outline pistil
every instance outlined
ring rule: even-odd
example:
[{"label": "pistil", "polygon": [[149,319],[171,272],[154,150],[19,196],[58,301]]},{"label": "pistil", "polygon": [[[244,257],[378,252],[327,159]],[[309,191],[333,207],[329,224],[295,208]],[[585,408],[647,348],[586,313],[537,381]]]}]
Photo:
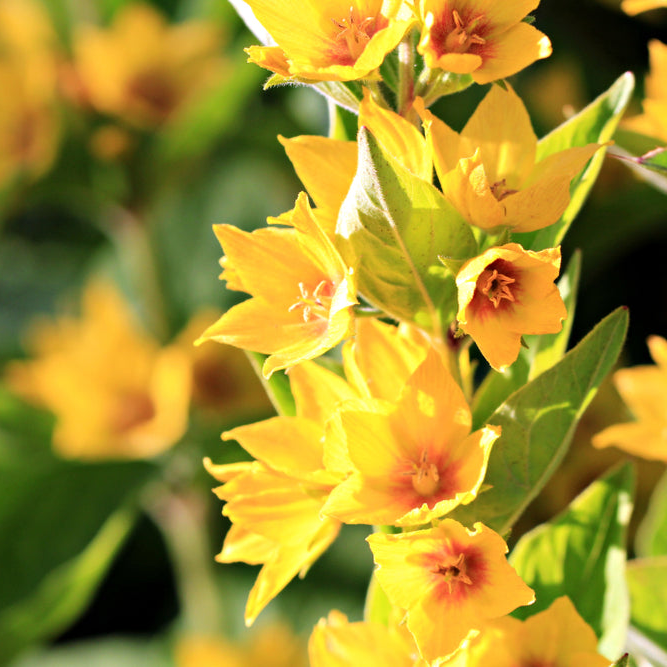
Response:
[{"label": "pistil", "polygon": [[503,299],[511,302],[515,302],[515,297],[510,287],[517,280],[501,273],[496,269],[490,269],[486,268],[481,274],[477,283],[478,290],[488,298],[493,304],[495,308],[499,307]]},{"label": "pistil", "polygon": [[486,43],[485,39],[475,32],[483,17],[482,15],[473,18],[466,22],[461,17],[457,10],[453,10],[452,15],[455,27],[447,36],[445,41],[444,48],[445,52],[452,53],[466,53],[472,44],[482,45]]},{"label": "pistil", "polygon": [[324,319],[328,319],[332,296],[334,292],[334,287],[332,283],[322,279],[311,293],[304,283],[300,282],[299,285],[300,295],[297,301],[289,307],[289,313],[302,308],[303,321],[307,323],[316,318]]}]

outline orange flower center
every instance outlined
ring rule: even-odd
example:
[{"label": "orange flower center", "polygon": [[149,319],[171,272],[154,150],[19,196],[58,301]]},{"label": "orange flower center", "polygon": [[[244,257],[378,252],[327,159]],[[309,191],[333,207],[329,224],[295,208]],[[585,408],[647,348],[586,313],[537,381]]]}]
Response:
[{"label": "orange flower center", "polygon": [[412,485],[415,491],[420,495],[426,497],[432,497],[439,489],[440,475],[437,466],[433,463],[428,461],[427,453],[425,449],[421,455],[419,464],[412,463],[414,470],[408,473],[412,478]]},{"label": "orange flower center", "polygon": [[336,42],[343,47],[341,52],[346,53],[351,64],[357,60],[376,31],[376,16],[362,18],[355,16],[354,7],[350,6],[349,17],[341,19],[331,19],[335,26],[339,29],[334,38]]},{"label": "orange flower center", "polygon": [[457,10],[453,10],[452,14],[454,25],[454,29],[449,32],[444,41],[444,52],[451,53],[466,53],[472,44],[482,45],[486,43],[485,39],[475,32],[483,18],[483,15],[479,15],[465,21],[461,17]]},{"label": "orange flower center", "polygon": [[503,300],[507,300],[511,302],[515,302],[515,297],[510,287],[517,280],[501,273],[496,269],[487,268],[481,274],[477,282],[477,289],[490,300],[497,309]]},{"label": "orange flower center", "polygon": [[454,585],[457,584],[472,585],[473,583],[467,572],[467,566],[465,556],[462,552],[455,562],[447,565],[439,564],[435,573],[442,575],[448,586],[450,594]]},{"label": "orange flower center", "polygon": [[110,430],[114,433],[118,435],[124,434],[143,423],[153,418],[156,414],[154,402],[147,393],[139,391],[130,391],[120,395],[117,399],[110,420]]},{"label": "orange flower center", "polygon": [[519,191],[517,190],[508,188],[506,182],[504,178],[494,183],[490,187],[491,191],[494,197],[500,202],[506,197]]},{"label": "orange flower center", "polygon": [[300,295],[296,302],[289,307],[289,313],[301,309],[304,322],[308,323],[314,319],[328,319],[330,310],[332,297],[335,291],[335,287],[333,283],[328,281],[322,280],[317,285],[312,292],[306,287],[304,283],[299,282]]}]

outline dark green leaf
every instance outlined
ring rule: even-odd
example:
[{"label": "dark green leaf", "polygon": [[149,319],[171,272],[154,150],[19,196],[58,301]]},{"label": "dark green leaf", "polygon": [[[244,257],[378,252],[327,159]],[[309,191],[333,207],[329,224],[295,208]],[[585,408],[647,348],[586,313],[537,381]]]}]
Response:
[{"label": "dark green leaf", "polygon": [[595,394],[601,382],[614,365],[624,341],[628,320],[627,308],[619,308],[603,320],[573,349],[557,364],[512,394],[488,419],[488,424],[502,426],[502,434],[492,449],[485,483],[492,487],[483,493],[470,505],[457,508],[451,515],[466,524],[481,521],[502,534],[507,533],[528,504],[542,488],[559,464],[568,447],[577,422]]}]

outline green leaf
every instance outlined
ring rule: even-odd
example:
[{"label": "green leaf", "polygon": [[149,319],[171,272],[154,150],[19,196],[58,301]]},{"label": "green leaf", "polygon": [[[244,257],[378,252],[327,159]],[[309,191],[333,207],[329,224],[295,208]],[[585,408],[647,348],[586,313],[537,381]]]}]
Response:
[{"label": "green leaf", "polygon": [[626,463],[592,484],[572,502],[563,513],[548,523],[534,529],[520,539],[510,557],[510,561],[524,581],[536,591],[536,602],[533,606],[519,609],[513,614],[522,619],[545,609],[559,596],[568,595],[585,621],[592,627],[600,641],[599,649],[602,654],[612,659],[622,651],[630,613],[625,579],[626,535],[633,504],[634,471],[631,465]]},{"label": "green leaf", "polygon": [[667,555],[658,557],[637,559],[628,562],[626,575],[631,604],[631,622],[634,627],[663,650],[667,652]]},{"label": "green leaf", "polygon": [[66,628],[84,609],[131,526],[134,516],[127,504],[156,469],[146,462],[85,464],[62,461],[46,454],[34,458],[8,454],[11,448],[0,447],[0,570],[11,575],[4,577],[0,594],[0,663],[31,643],[51,637]]},{"label": "green leaf", "polygon": [[475,394],[473,405],[473,416],[474,428],[479,428],[489,421],[490,416],[506,398],[529,381],[550,368],[562,358],[565,352],[573,323],[578,283],[580,275],[581,255],[577,250],[557,284],[566,307],[568,315],[560,332],[552,334],[524,336],[528,347],[521,349],[517,361],[502,373],[490,370]]},{"label": "green leaf", "polygon": [[610,667],[628,667],[629,663],[629,654],[625,654],[615,662],[610,665]]},{"label": "green leaf", "polygon": [[[349,192],[340,210],[337,229],[337,244],[348,264],[355,267],[360,291],[364,298],[396,319],[416,322],[432,332],[440,326],[438,309],[445,283],[441,271],[432,271],[433,266],[443,269],[437,256],[459,259],[468,258],[476,252],[476,243],[470,227],[434,186],[414,175],[385,152],[365,127],[358,134],[359,155],[358,168]],[[453,317],[455,303],[450,297],[446,317]]]},{"label": "green leaf", "polygon": [[601,382],[614,365],[622,346],[628,323],[627,308],[619,308],[600,322],[577,346],[566,354],[560,362],[512,394],[488,419],[488,424],[502,426],[502,435],[492,448],[485,483],[492,487],[481,494],[469,505],[458,508],[450,515],[468,526],[479,520],[502,534],[506,534],[523,511],[545,484],[562,459],[568,447],[578,420],[594,396]]},{"label": "green leaf", "polygon": [[[634,76],[628,71],[620,77],[609,89],[581,111],[544,137],[539,141],[536,159],[539,161],[552,154],[574,146],[584,146],[591,143],[604,143],[611,140],[619,122],[629,102],[634,86]],[[513,235],[513,240],[521,244],[525,249],[539,250],[556,246],[561,243],[570,225],[580,210],[599,172],[606,152],[602,150],[597,152],[580,175],[573,179],[570,187],[571,199],[570,203],[558,222],[539,231]]]},{"label": "green leaf", "polygon": [[295,402],[291,392],[290,383],[287,375],[282,372],[273,373],[269,379],[265,378],[262,372],[264,362],[268,356],[260,353],[245,351],[253,367],[263,384],[268,396],[279,415],[286,416],[294,416],[296,412]]},{"label": "green leaf", "polygon": [[667,473],[665,473],[653,490],[646,513],[638,529],[635,544],[635,549],[638,557],[667,556]]}]

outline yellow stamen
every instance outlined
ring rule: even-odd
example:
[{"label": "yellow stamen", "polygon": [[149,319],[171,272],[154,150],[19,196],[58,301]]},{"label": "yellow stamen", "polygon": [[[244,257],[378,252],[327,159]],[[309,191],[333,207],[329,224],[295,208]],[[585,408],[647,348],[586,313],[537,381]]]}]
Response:
[{"label": "yellow stamen", "polygon": [[487,41],[475,32],[476,28],[483,19],[483,15],[476,16],[465,23],[456,9],[452,13],[455,26],[454,30],[447,35],[444,46],[445,52],[454,53],[463,53],[467,52],[471,44],[483,45]]},{"label": "yellow stamen", "polygon": [[425,449],[421,455],[419,464],[412,463],[414,469],[406,474],[412,476],[412,485],[415,491],[420,495],[428,498],[438,492],[440,476],[437,466],[433,463],[428,461],[428,456]]},{"label": "yellow stamen", "polygon": [[473,583],[472,579],[468,576],[467,571],[465,558],[465,554],[459,554],[458,558],[453,564],[447,565],[438,565],[436,572],[444,577],[449,589],[450,594],[452,591],[452,587],[454,583],[459,583],[467,585],[472,585]]},{"label": "yellow stamen", "polygon": [[341,30],[335,37],[336,41],[344,41],[352,59],[356,60],[361,54],[370,40],[373,33],[373,29],[375,22],[375,17],[368,17],[359,21],[354,14],[354,9],[351,5],[348,18],[344,18],[340,20],[332,19],[332,22]]},{"label": "yellow stamen", "polygon": [[314,318],[328,319],[332,296],[335,290],[332,283],[322,279],[311,293],[303,282],[299,282],[300,297],[289,307],[288,311],[291,312],[301,308],[304,322],[309,322]]},{"label": "yellow stamen", "polygon": [[498,272],[496,269],[487,269],[480,274],[477,284],[478,288],[493,304],[495,308],[498,308],[502,300],[505,299],[511,302],[515,302],[515,297],[509,286],[517,281],[516,280]]}]

